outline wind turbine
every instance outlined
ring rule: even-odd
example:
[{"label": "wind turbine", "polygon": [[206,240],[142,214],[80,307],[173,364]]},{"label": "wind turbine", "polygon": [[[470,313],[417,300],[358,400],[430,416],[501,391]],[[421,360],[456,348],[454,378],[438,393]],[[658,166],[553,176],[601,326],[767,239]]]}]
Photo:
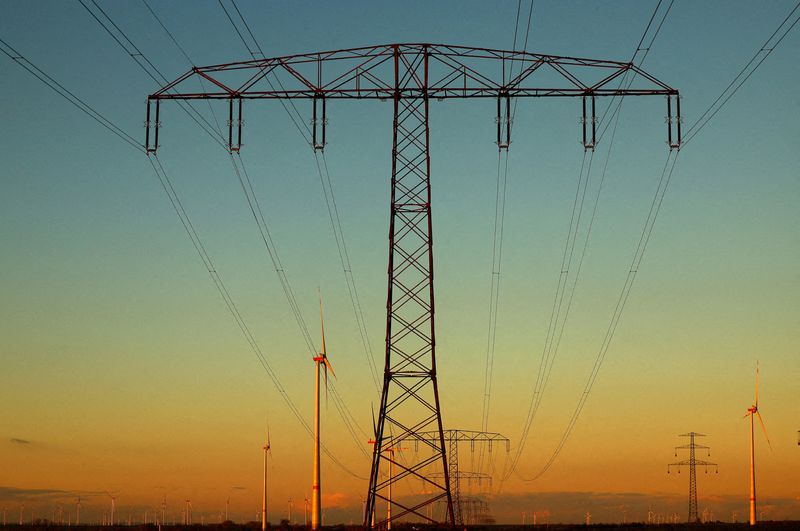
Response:
[{"label": "wind turbine", "polygon": [[756,372],[755,395],[755,403],[747,410],[748,412],[743,418],[750,417],[750,513],[749,522],[750,526],[755,526],[757,522],[756,519],[756,504],[755,481],[755,462],[754,439],[754,416],[758,416],[758,418],[766,440],[771,450],[771,446],[763,420],[758,409],[758,389],[759,369],[757,363]]},{"label": "wind turbine", "polygon": [[327,397],[327,392],[328,378],[327,373],[329,369],[331,373],[335,378],[335,373],[327,357],[325,341],[322,299],[320,294],[321,347],[321,351],[318,356],[313,358],[315,365],[315,391],[314,440],[313,478],[312,491],[312,530],[316,531],[321,527],[322,523],[320,472],[320,374],[321,368],[324,372],[325,384]]},{"label": "wind turbine", "polygon": [[[389,482],[387,504],[387,511],[386,530],[391,531],[392,509],[392,481],[394,474],[395,453],[407,449],[393,446],[382,449],[382,451],[390,454],[389,463]],[[375,445],[377,442],[377,428],[374,423],[374,414],[373,416],[373,421],[376,438],[368,441],[369,444]],[[374,511],[371,518],[372,522],[371,528],[374,528]],[[523,526],[525,522],[525,513],[523,513]]]},{"label": "wind turbine", "polygon": [[[269,429],[267,429],[266,443],[263,447],[264,454],[263,467],[263,489],[261,523],[262,531],[266,531],[267,523],[267,466],[268,454],[271,454],[271,449],[269,433]],[[226,505],[226,520],[227,518],[227,503]]]},{"label": "wind turbine", "polygon": [[76,506],[76,525],[80,525],[80,516],[81,504],[81,500],[80,496],[77,497]]},{"label": "wind turbine", "polygon": [[115,504],[116,500],[116,496],[111,494],[108,492],[105,493],[110,497],[111,501],[110,523],[109,525],[113,526],[114,524]]}]

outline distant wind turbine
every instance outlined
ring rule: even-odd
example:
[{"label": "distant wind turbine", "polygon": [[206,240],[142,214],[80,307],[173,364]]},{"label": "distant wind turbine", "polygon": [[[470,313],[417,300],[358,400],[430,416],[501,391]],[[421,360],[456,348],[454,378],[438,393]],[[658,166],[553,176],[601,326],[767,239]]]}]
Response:
[{"label": "distant wind turbine", "polygon": [[757,416],[764,434],[766,440],[771,450],[771,446],[763,420],[758,409],[758,391],[759,369],[757,363],[756,372],[755,395],[755,403],[747,410],[748,412],[743,418],[750,417],[750,507],[749,526],[755,526],[757,522],[756,517],[756,501],[755,478],[755,462],[754,439],[754,416]]},{"label": "distant wind turbine", "polygon": [[81,500],[80,496],[78,496],[76,502],[76,525],[80,525],[80,516],[81,504]]},{"label": "distant wind turbine", "polygon": [[[261,525],[262,531],[266,531],[267,523],[267,470],[268,454],[271,454],[271,449],[269,432],[269,428],[267,428],[266,442],[263,448],[264,453],[263,468],[262,512],[261,513]],[[226,504],[226,520],[227,518],[227,502]]]},{"label": "distant wind turbine", "polygon": [[116,496],[108,492],[105,493],[110,497],[111,501],[110,523],[109,525],[113,526],[114,524],[115,506],[116,500]]},{"label": "distant wind turbine", "polygon": [[328,378],[327,373],[329,369],[331,373],[335,378],[335,373],[327,357],[325,341],[324,323],[322,299],[320,294],[321,347],[321,351],[319,355],[313,358],[316,370],[315,377],[315,411],[314,422],[315,426],[314,437],[313,483],[312,486],[312,530],[317,531],[322,525],[321,491],[320,475],[320,369],[324,371],[325,384],[327,397]]}]

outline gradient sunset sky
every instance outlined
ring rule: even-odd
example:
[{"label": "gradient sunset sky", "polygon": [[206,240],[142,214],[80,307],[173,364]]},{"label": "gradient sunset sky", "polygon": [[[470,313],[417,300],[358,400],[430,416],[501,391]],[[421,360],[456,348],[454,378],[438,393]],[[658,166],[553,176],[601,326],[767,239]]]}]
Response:
[{"label": "gradient sunset sky", "polygon": [[[0,509],[8,508],[8,519],[48,517],[59,503],[74,512],[74,499],[81,494],[87,520],[97,520],[108,505],[106,491],[118,493],[118,517],[140,519],[166,496],[172,516],[191,498],[197,520],[216,521],[229,496],[235,520],[254,519],[260,507],[261,446],[269,423],[272,447],[270,521],[286,517],[288,497],[302,520],[302,500],[311,493],[311,439],[288,408],[231,319],[146,159],[63,100],[6,56],[0,56],[0,467]],[[761,362],[760,407],[773,447],[757,432],[758,496],[767,517],[800,519],[800,231],[800,68],[800,32],[797,26],[720,112],[682,152],[634,287],[605,360],[573,433],[549,470],[532,482],[557,445],[594,363],[625,278],[667,153],[662,99],[625,100],[572,310],[550,379],[516,474],[471,489],[488,495],[498,521],[521,522],[521,512],[549,512],[551,521],[581,521],[587,509],[600,521],[643,520],[648,510],[685,517],[687,475],[665,474],[683,432],[702,432],[720,472],[699,478],[700,505],[725,521],[748,510],[748,422],[742,418],[753,401],[756,361]],[[318,344],[317,289],[325,299],[327,348],[337,375],[335,385],[358,424],[353,438],[331,402],[323,412],[324,441],[351,473],[323,460],[326,523],[359,521],[369,467],[371,408],[379,403],[352,309],[312,152],[277,102],[248,103],[243,157],[301,311]],[[545,99],[519,102],[510,157],[490,428],[509,437],[517,448],[541,357],[581,162],[579,101]],[[444,428],[479,429],[488,328],[497,155],[492,100],[431,103],[431,151],[439,380]],[[174,106],[163,106],[160,156],[193,223],[276,374],[306,419],[312,419],[313,365],[225,153]],[[432,42],[511,49],[518,2],[261,2],[238,0],[238,5],[268,56],[395,42]],[[379,102],[329,102],[327,158],[375,361],[382,370],[383,357],[392,105]],[[157,88],[77,2],[3,0],[0,37],[131,135],[143,139],[144,99]],[[642,68],[681,91],[685,124],[692,125],[796,4],[787,0],[767,3],[676,0]],[[628,61],[658,1],[535,2],[527,51]],[[197,65],[250,59],[218,2],[148,2]],[[97,1],[170,80],[190,67],[141,1]],[[598,147],[587,194],[596,194],[608,147]],[[495,446],[488,467],[500,473],[511,456]],[[478,459],[466,449],[460,458],[464,469]],[[310,120],[310,106],[300,102],[299,111]],[[523,20],[531,4],[521,1]]]}]

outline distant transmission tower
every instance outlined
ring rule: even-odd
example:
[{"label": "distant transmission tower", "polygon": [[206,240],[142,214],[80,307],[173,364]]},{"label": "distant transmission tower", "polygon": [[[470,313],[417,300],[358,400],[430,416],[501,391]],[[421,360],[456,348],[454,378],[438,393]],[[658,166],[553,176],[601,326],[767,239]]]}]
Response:
[{"label": "distant transmission tower", "polygon": [[[480,481],[484,479],[491,481],[491,476],[477,472],[468,472],[459,469],[458,454],[459,443],[469,443],[471,451],[474,451],[476,443],[486,444],[490,453],[494,443],[504,443],[507,453],[510,449],[510,443],[509,439],[498,433],[468,430],[448,429],[441,432],[435,431],[419,432],[413,436],[409,436],[399,440],[409,442],[414,442],[416,451],[418,450],[420,441],[429,440],[433,445],[438,437],[442,437],[447,446],[448,470],[455,520],[458,525],[462,526],[468,523],[469,519],[465,514],[465,505],[462,501],[461,492],[461,479]],[[436,480],[442,478],[444,474],[434,472],[425,477]]]},{"label": "distant transmission tower", "polygon": [[710,457],[710,447],[702,445],[696,444],[695,439],[706,435],[694,432],[683,434],[679,436],[683,437],[689,437],[689,444],[675,447],[675,456],[677,457],[677,450],[689,450],[689,459],[668,464],[668,473],[670,473],[670,467],[676,466],[679,474],[681,466],[689,466],[689,498],[688,523],[695,523],[700,521],[698,516],[697,501],[696,466],[699,465],[704,466],[707,474],[708,466],[714,466],[716,474],[718,471],[718,464],[696,459],[696,449],[706,449]]}]

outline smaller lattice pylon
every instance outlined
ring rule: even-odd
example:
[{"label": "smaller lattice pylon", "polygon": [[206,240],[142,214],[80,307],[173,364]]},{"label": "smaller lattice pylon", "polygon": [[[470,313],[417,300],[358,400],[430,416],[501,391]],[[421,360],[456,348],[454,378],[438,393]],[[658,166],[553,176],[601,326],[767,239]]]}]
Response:
[{"label": "smaller lattice pylon", "polygon": [[689,450],[689,458],[668,464],[667,472],[670,473],[672,467],[676,467],[679,474],[682,466],[687,466],[689,469],[689,491],[688,514],[688,523],[694,523],[699,522],[697,502],[696,467],[699,465],[704,467],[707,474],[709,465],[715,468],[715,473],[718,473],[718,465],[709,461],[696,459],[696,449],[707,450],[707,455],[710,456],[710,447],[698,444],[694,441],[698,437],[704,437],[704,434],[692,432],[679,435],[682,437],[689,437],[689,444],[675,447],[675,455],[677,458],[678,450]]},{"label": "smaller lattice pylon", "polygon": [[[462,508],[460,489],[461,482],[458,478],[469,479],[469,472],[463,474],[459,471],[458,460],[458,449],[460,444],[469,443],[471,451],[474,451],[476,443],[485,444],[490,453],[494,444],[504,443],[506,452],[510,452],[510,443],[509,439],[498,433],[469,430],[450,429],[442,431],[443,440],[447,445],[448,474],[455,520],[458,525],[465,525],[465,520]],[[429,440],[433,442],[439,437],[439,432],[430,431],[428,432],[419,432],[414,438],[408,437],[400,440],[414,442],[414,450],[419,451],[419,442]],[[445,477],[442,472],[426,474],[425,479],[431,479],[435,473],[437,477]],[[478,476],[471,477],[477,480]]]}]

